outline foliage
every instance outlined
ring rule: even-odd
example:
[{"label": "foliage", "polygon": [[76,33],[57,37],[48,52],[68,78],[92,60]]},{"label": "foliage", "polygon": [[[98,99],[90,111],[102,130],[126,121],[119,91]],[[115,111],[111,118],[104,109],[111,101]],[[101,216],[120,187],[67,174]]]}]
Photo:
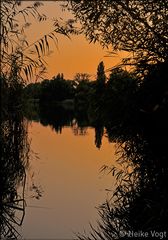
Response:
[{"label": "foliage", "polygon": [[167,20],[166,22],[168,8],[168,4],[166,0],[160,1],[150,0],[152,1],[144,0],[145,1],[139,0],[138,1],[132,0],[113,0],[115,1],[107,0],[98,0],[90,2],[81,0],[77,1],[70,1],[74,14],[81,21],[83,31],[86,35],[87,39],[94,42],[98,41],[104,46],[110,45],[115,50],[124,50],[130,52],[134,52],[140,60],[149,61],[167,61],[168,44],[167,43]]},{"label": "foliage", "polygon": [[1,115],[2,121],[8,117],[13,110],[14,112],[16,107],[16,112],[19,108],[21,111],[22,103],[22,94],[23,84],[22,79],[20,76],[20,67],[18,67],[16,62],[14,61],[11,67],[11,73],[10,71],[9,75],[5,75],[2,71],[0,76],[1,92]]},{"label": "foliage", "polygon": [[100,62],[97,68],[97,84],[100,85],[101,88],[103,88],[105,84],[106,80],[105,70],[104,69],[104,65],[103,61],[101,62]]},{"label": "foliage", "polygon": [[31,17],[40,22],[49,19],[43,14],[39,12],[39,7],[43,5],[43,1],[37,1],[30,3],[27,7],[22,8],[22,1],[18,0],[2,0],[1,3],[1,51],[0,55],[1,61],[1,70],[5,75],[10,74],[12,63],[13,65],[13,57],[17,63],[17,66],[21,67],[20,77],[21,76],[23,82],[25,78],[33,78],[36,80],[46,71],[45,66],[45,62],[42,56],[49,54],[50,48],[50,38],[57,45],[58,41],[57,34],[62,34],[68,37],[72,33],[78,33],[73,25],[73,20],[69,20],[63,24],[56,19],[54,19],[53,25],[53,29],[42,37],[39,39],[33,41],[35,43],[29,44],[26,39],[26,29],[32,25],[29,21],[30,17]]},{"label": "foliage", "polygon": [[[0,144],[1,148],[0,169],[0,176],[1,180],[0,191],[1,200],[0,201],[0,238],[5,239],[19,239],[20,235],[17,229],[22,224],[25,213],[25,203],[24,194],[26,178],[26,169],[28,165],[28,161],[30,156],[29,147],[29,143],[27,137],[27,121],[23,117],[22,112],[18,109],[15,108],[15,112],[11,113],[8,112],[8,115],[4,115],[1,123],[1,127]],[[17,189],[20,188],[20,191]]]},{"label": "foliage", "polygon": [[141,111],[145,113],[151,113],[156,111],[160,109],[160,108],[165,109],[167,105],[168,90],[167,73],[167,68],[168,66],[166,62],[165,63],[155,64],[148,66],[148,70],[144,77],[144,81],[141,83],[141,87],[139,92],[138,95],[139,101],[138,99],[138,104]]},{"label": "foliage", "polygon": [[[1,4],[1,58],[2,64],[1,62],[2,71],[5,75],[10,74],[13,63],[16,62],[17,66],[21,68],[26,75],[32,77],[33,72],[33,68],[44,67],[44,65],[41,59],[33,60],[30,56],[26,55],[26,51],[29,47],[29,43],[25,40],[25,30],[31,25],[28,21],[28,16],[30,15],[36,18],[40,21],[47,19],[45,16],[40,14],[38,10],[39,6],[41,6],[41,3],[37,2],[34,3],[30,6],[21,9],[21,1],[15,0],[9,0],[7,1],[2,1]],[[22,19],[19,22],[19,16]],[[22,77],[23,80],[23,74]]]},{"label": "foliage", "polygon": [[[132,233],[147,232],[150,239],[151,237],[151,231],[162,232],[166,232],[168,228],[167,219],[168,215],[167,206],[168,195],[167,188],[165,184],[168,179],[168,165],[167,160],[168,156],[167,149],[168,145],[166,140],[168,131],[167,125],[168,117],[167,115],[168,105],[158,111],[154,112],[150,115],[146,115],[143,113],[139,113],[139,117],[134,119],[131,124],[127,124],[126,126],[118,126],[116,129],[112,123],[110,128],[106,128],[107,134],[109,136],[113,136],[112,139],[118,142],[118,147],[116,152],[118,155],[118,162],[121,166],[120,168],[105,166],[102,167],[102,171],[107,171],[117,178],[116,188],[112,194],[110,199],[98,207],[100,218],[98,222],[98,227],[91,226],[91,230],[88,236],[85,234],[78,234],[78,238],[83,240],[85,239],[92,240],[99,239],[103,240],[120,239],[129,239]],[[156,235],[153,239],[157,239]],[[141,235],[139,239],[143,238]],[[118,128],[121,128],[119,132]]]},{"label": "foliage", "polygon": [[100,122],[110,117],[111,121],[120,123],[129,119],[130,112],[135,108],[135,96],[139,88],[137,80],[129,73],[125,70],[120,69],[122,68],[117,68],[113,70],[108,78],[106,78],[103,62],[101,62],[98,66],[97,80],[93,81],[89,81],[88,74],[84,73],[76,74],[74,80],[66,80],[63,78],[63,74],[59,74],[51,80],[45,80],[40,83],[36,83],[27,85],[24,89],[24,94],[26,99],[34,100],[33,101],[40,100],[40,104],[44,105],[53,102],[57,103],[68,99],[74,99],[75,106],[75,110],[81,114],[88,115],[93,124],[94,123],[97,124],[96,121]]},{"label": "foliage", "polygon": [[90,79],[90,75],[86,73],[76,73],[74,77],[74,81],[78,83],[77,84],[81,82],[82,81],[89,81]]},{"label": "foliage", "polygon": [[106,82],[106,77],[104,67],[104,63],[102,62],[100,62],[97,68],[97,73],[96,80],[91,82],[90,87],[90,95],[88,98],[88,114],[92,120],[94,122],[98,121],[97,120],[101,122],[101,116],[103,112],[103,109],[105,105],[104,98]]},{"label": "foliage", "polygon": [[135,114],[136,102],[136,95],[139,90],[138,83],[137,79],[131,74],[128,72],[120,68],[115,68],[117,69],[112,70],[107,83],[106,86],[104,99],[105,103],[105,111],[107,111],[107,113],[106,113],[109,119],[110,116],[111,121],[115,122],[116,119],[120,124],[123,122],[130,121],[130,115],[131,115],[133,111]]},{"label": "foliage", "polygon": [[45,80],[41,82],[41,91],[40,100],[41,104],[42,102],[44,103],[52,101],[61,101],[67,99],[72,99],[74,96],[74,89],[72,83],[71,85],[71,81],[66,81],[66,80],[62,78],[62,76],[58,74],[58,75],[51,80]]},{"label": "foliage", "polygon": [[91,94],[92,94],[92,87],[91,82],[90,82],[87,80],[84,80],[80,81],[75,90],[75,106],[77,111],[82,112],[87,112],[89,107]]},{"label": "foliage", "polygon": [[35,82],[37,83],[31,83],[27,85],[24,89],[24,98],[28,100],[29,99],[39,99],[41,94],[41,83],[39,82]]}]

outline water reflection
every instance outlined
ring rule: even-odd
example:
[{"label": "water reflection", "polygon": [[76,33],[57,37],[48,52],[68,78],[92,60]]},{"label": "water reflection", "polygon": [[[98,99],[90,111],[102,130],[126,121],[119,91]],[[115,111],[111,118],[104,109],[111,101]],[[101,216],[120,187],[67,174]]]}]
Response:
[{"label": "water reflection", "polygon": [[[151,238],[151,231],[160,232],[164,232],[168,231],[168,225],[167,221],[168,213],[168,193],[166,184],[168,180],[168,143],[167,138],[168,132],[167,123],[168,121],[167,112],[163,111],[150,114],[140,113],[134,120],[134,124],[121,125],[115,126],[106,121],[92,122],[86,115],[80,115],[71,110],[65,109],[59,106],[38,108],[37,105],[33,117],[30,112],[25,114],[28,119],[38,121],[44,126],[49,126],[57,133],[62,133],[65,127],[70,127],[74,135],[87,135],[90,125],[95,131],[95,144],[98,149],[102,144],[102,138],[105,134],[109,141],[118,143],[119,162],[121,165],[121,169],[105,166],[104,168],[112,173],[117,180],[117,184],[116,189],[110,200],[101,205],[98,209],[100,217],[99,222],[99,228],[92,228],[90,237],[79,234],[79,239],[100,239],[104,240],[119,239],[129,239],[131,233],[140,231],[147,232]],[[29,152],[29,146],[27,142],[26,122],[21,115],[15,114],[5,119],[1,124],[1,148],[2,152],[0,173],[1,181],[0,192],[1,196],[0,211],[1,237],[13,239],[17,239],[19,236],[18,226],[22,224],[25,212],[24,188],[25,186],[26,174],[25,170],[27,163]],[[158,238],[155,235],[153,239]],[[67,174],[69,174],[69,168]]]},{"label": "water reflection", "polygon": [[104,164],[110,164],[114,159],[114,153],[113,144],[109,144],[107,138],[103,139],[103,142],[101,150],[97,149],[94,144],[94,128],[87,128],[87,133],[85,136],[81,135],[75,136],[71,127],[65,127],[63,130],[61,135],[52,130],[50,126],[46,127],[42,126],[40,123],[32,122],[29,128],[30,136],[32,140],[31,145],[34,151],[38,153],[39,159],[31,162],[31,168],[34,172],[36,185],[40,183],[44,192],[42,197],[39,202],[35,199],[27,199],[27,209],[23,227],[24,236],[28,239],[39,239],[43,238],[48,239],[71,239],[75,238],[74,232],[89,230],[89,221],[96,223],[98,216],[95,207],[102,203],[107,196],[107,191],[104,190],[113,188],[114,179],[109,175],[99,174],[100,167]]},{"label": "water reflection", "polygon": [[[104,240],[119,239],[127,239],[134,238],[143,239],[144,233],[146,233],[146,239],[158,239],[158,237],[167,239],[168,233],[168,224],[167,220],[168,216],[168,192],[167,188],[168,174],[168,143],[167,139],[168,129],[167,125],[168,117],[164,108],[160,110],[150,114],[140,113],[135,120],[134,125],[120,126],[117,128],[108,125],[107,133],[111,140],[114,140],[118,142],[119,150],[118,148],[119,156],[118,162],[122,165],[119,170],[114,167],[110,169],[107,167],[108,171],[111,171],[118,181],[116,189],[111,200],[103,204],[99,209],[100,220],[99,224],[99,228],[93,228],[91,232],[90,236],[85,236],[79,235],[79,239],[100,239]],[[122,132],[122,134],[118,134],[118,132]]]},{"label": "water reflection", "polygon": [[[27,133],[28,127],[28,122],[23,116],[23,112],[15,109],[15,111],[8,112],[8,114],[1,123],[1,136],[0,140],[1,144],[1,153],[2,153],[0,165],[1,166],[0,171],[1,182],[0,189],[1,198],[0,209],[0,237],[6,239],[19,239],[23,237],[20,234],[20,227],[24,221],[26,205],[25,198],[25,188],[27,171],[30,149]],[[50,126],[57,133],[62,133],[63,128],[69,126],[74,134],[80,136],[87,135],[89,126],[89,122],[86,116],[76,114],[71,110],[67,110],[60,107],[52,108],[43,108],[39,109],[36,105],[35,110],[25,116],[30,120],[35,119],[33,120],[38,121],[44,126]],[[33,184],[30,188],[32,187],[34,192],[38,193],[36,199],[39,197],[38,188]],[[95,183],[93,172],[88,176],[92,177],[93,186]],[[91,166],[92,165],[90,160],[88,160],[90,169],[91,168],[96,166]],[[76,186],[77,181],[72,184],[72,189]],[[102,140],[97,140],[99,145]],[[103,194],[97,193],[98,197]],[[92,192],[93,199],[96,199]],[[84,186],[87,185],[83,181]],[[38,208],[38,204],[34,207]],[[80,166],[83,164],[80,161]],[[66,175],[68,176],[69,169]],[[79,201],[81,202],[85,200],[84,199]],[[86,164],[87,161],[83,159]],[[98,138],[99,134],[95,137]],[[85,227],[81,224],[82,228]],[[102,157],[101,153],[99,157]],[[87,156],[83,156],[85,159]],[[80,157],[78,156],[78,161]],[[80,156],[81,152],[79,152]]]},{"label": "water reflection", "polygon": [[19,230],[19,226],[21,226],[24,218],[25,212],[25,203],[24,196],[26,176],[26,167],[28,163],[29,151],[29,145],[27,141],[27,124],[19,110],[14,113],[10,113],[2,119],[1,126],[1,133],[0,142],[1,146],[0,175],[1,182],[0,187],[0,237],[6,239],[16,239],[20,237]]},{"label": "water reflection", "polygon": [[[77,128],[81,129],[81,126],[86,128],[84,132],[82,129],[83,134],[86,134],[87,125],[95,128],[95,145],[100,148],[103,135],[106,134],[109,140],[110,141],[118,143],[119,162],[121,166],[120,169],[104,167],[114,174],[118,182],[118,184],[111,201],[104,204],[99,208],[99,212],[102,222],[99,223],[99,231],[95,229],[92,233],[96,239],[101,236],[101,239],[117,239],[121,238],[121,233],[124,232],[126,236],[124,238],[131,237],[126,234],[130,231],[136,232],[140,230],[148,232],[152,230],[159,231],[167,231],[168,229],[167,219],[168,215],[167,205],[168,199],[168,193],[166,185],[168,178],[168,155],[167,151],[168,145],[167,138],[168,130],[167,126],[168,118],[164,108],[158,111],[150,114],[146,113],[140,113],[129,123],[116,126],[105,121],[99,121],[95,123],[89,122],[88,117],[83,125],[73,112],[69,113],[68,118],[65,113],[67,122],[57,121],[60,129],[67,124],[74,129],[74,120]],[[81,239],[88,239],[88,237],[79,235]],[[79,132],[75,129],[74,134]],[[49,124],[53,125],[50,121]]]},{"label": "water reflection", "polygon": [[32,105],[30,109],[25,114],[26,117],[30,120],[38,121],[39,122],[44,126],[49,126],[57,133],[62,133],[63,128],[67,127],[71,127],[72,131],[73,131],[74,135],[86,135],[88,127],[91,127],[95,129],[95,147],[100,148],[102,143],[102,139],[105,131],[104,130],[104,123],[101,122],[103,121],[98,121],[94,122],[88,117],[87,113],[81,112],[80,113],[72,109],[66,109],[59,105],[50,104],[52,105],[44,105],[40,106],[36,105]]}]

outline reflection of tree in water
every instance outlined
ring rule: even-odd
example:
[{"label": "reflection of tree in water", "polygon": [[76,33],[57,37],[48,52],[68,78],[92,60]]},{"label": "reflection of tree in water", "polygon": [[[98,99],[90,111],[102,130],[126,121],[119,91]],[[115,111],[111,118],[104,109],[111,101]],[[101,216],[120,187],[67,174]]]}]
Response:
[{"label": "reflection of tree in water", "polygon": [[[38,118],[40,119],[40,123],[44,126],[51,126],[52,129],[56,131],[56,133],[62,133],[62,129],[65,127],[71,127],[74,134],[75,135],[86,135],[87,133],[87,129],[89,125],[88,119],[87,119],[86,115],[77,113],[73,110],[69,109],[66,109],[62,106],[54,105],[50,104],[52,105],[44,105],[40,106],[40,111],[36,114],[39,114]],[[26,117],[29,119],[29,116]]]},{"label": "reflection of tree in water", "polygon": [[[99,213],[101,217],[98,228],[96,229],[92,228],[91,234],[90,236],[82,235],[79,236],[80,239],[100,239],[104,240],[119,239],[135,239],[135,236],[131,236],[130,234],[141,231],[148,233],[148,239],[159,239],[154,235],[152,238],[151,231],[162,232],[166,237],[166,230],[168,232],[168,224],[167,220],[168,216],[168,191],[166,186],[168,179],[168,143],[167,139],[168,129],[167,125],[168,119],[166,112],[168,111],[164,108],[152,113],[142,113],[139,117],[139,122],[136,122],[136,127],[131,126],[130,131],[126,130],[124,136],[124,129],[122,129],[123,135],[118,137],[114,127],[108,127],[108,134],[113,141],[115,137],[120,145],[119,150],[119,162],[121,165],[121,169],[117,169],[114,167],[106,169],[116,176],[117,182],[117,187],[110,201],[108,201],[99,207]],[[142,239],[144,237],[139,235],[138,239]],[[124,231],[125,236],[121,236]]]},{"label": "reflection of tree in water", "polygon": [[16,239],[20,236],[17,228],[22,224],[25,212],[24,192],[26,176],[25,169],[28,163],[29,151],[29,145],[27,141],[27,123],[23,118],[21,113],[15,112],[5,118],[1,123],[1,131],[0,144],[1,142],[0,177],[1,180],[0,191],[1,198],[0,203],[0,237],[7,239]]},{"label": "reflection of tree in water", "polygon": [[87,127],[85,126],[81,126],[77,125],[80,124],[75,120],[74,120],[71,126],[72,128],[72,130],[75,136],[80,136],[78,135],[83,136],[85,136],[87,133]]},{"label": "reflection of tree in water", "polygon": [[44,126],[51,126],[52,130],[56,131],[56,133],[60,133],[61,134],[64,127],[71,127],[72,131],[75,136],[83,136],[87,135],[88,126],[95,129],[95,144],[97,148],[100,148],[102,144],[102,140],[104,133],[104,123],[102,123],[102,120],[98,120],[97,122],[91,123],[88,118],[88,116],[86,112],[79,112],[74,110],[68,109],[66,109],[62,106],[52,104],[48,105],[47,104],[45,105],[41,105],[38,112],[34,107],[33,112],[37,113],[35,114],[36,118],[32,118],[35,117],[31,114],[31,110],[29,114],[25,114],[27,119],[36,121],[40,121],[40,123]]},{"label": "reflection of tree in water", "polygon": [[102,144],[102,140],[104,133],[104,126],[101,124],[97,124],[93,127],[95,127],[95,144],[98,149],[100,149],[100,148]]},{"label": "reflection of tree in water", "polygon": [[74,115],[73,111],[69,110],[66,110],[62,107],[49,105],[43,106],[41,106],[40,109],[39,115],[40,121],[42,125],[46,126],[50,125],[54,131],[55,130],[58,133],[62,133],[62,128],[66,126],[70,126],[72,123]]}]

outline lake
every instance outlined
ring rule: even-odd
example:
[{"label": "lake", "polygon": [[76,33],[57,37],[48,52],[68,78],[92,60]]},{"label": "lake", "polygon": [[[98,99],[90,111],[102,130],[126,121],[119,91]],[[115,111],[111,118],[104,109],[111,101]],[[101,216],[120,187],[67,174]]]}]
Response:
[{"label": "lake", "polygon": [[[2,123],[3,134],[1,138],[2,152],[0,173],[1,179],[0,191],[1,195],[1,209],[0,233],[2,239],[48,239],[75,239],[78,232],[86,236],[90,229],[90,222],[95,228],[99,226],[98,232],[92,231],[91,234],[95,234],[93,239],[99,239],[99,234],[104,235],[108,234],[110,240],[119,237],[124,230],[126,235],[132,228],[135,232],[140,229],[150,234],[149,229],[159,232],[167,232],[167,187],[166,183],[168,179],[167,168],[167,131],[162,126],[167,126],[167,118],[163,120],[158,114],[152,119],[141,123],[114,126],[110,121],[93,121],[85,116],[61,109],[55,109],[45,108],[45,112],[31,111],[34,115],[24,116],[20,113],[9,115],[9,119],[5,119]],[[114,168],[109,174],[99,171],[105,166],[117,165],[117,172]],[[119,151],[119,155],[115,155],[115,150]],[[97,214],[101,210],[101,217]],[[102,225],[97,223],[99,219]],[[116,162],[121,163],[119,167]]]},{"label": "lake", "polygon": [[64,126],[61,131],[57,131],[52,126],[47,124],[43,125],[37,121],[30,121],[28,130],[31,141],[32,158],[27,171],[27,179],[25,199],[26,201],[26,212],[22,228],[22,236],[26,239],[70,239],[75,238],[75,233],[89,232],[90,227],[89,223],[96,227],[96,222],[99,218],[97,209],[96,208],[112,195],[111,190],[113,190],[115,181],[113,175],[100,172],[101,167],[104,165],[110,166],[115,163],[115,147],[114,143],[110,143],[106,137],[102,138],[101,148],[95,147],[95,129],[92,127],[85,127],[80,129],[74,124]]}]

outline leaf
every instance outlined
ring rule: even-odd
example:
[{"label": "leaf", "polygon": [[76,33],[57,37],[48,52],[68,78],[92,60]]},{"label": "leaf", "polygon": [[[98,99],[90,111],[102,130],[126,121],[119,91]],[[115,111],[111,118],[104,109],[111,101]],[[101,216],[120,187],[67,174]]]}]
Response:
[{"label": "leaf", "polygon": [[43,47],[40,41],[39,44],[42,54],[43,54]]},{"label": "leaf", "polygon": [[52,33],[49,35],[47,36],[50,37],[53,41],[54,39],[54,42],[57,48],[58,42],[58,40],[54,33]]},{"label": "leaf", "polygon": [[49,45],[48,40],[46,34],[45,37],[44,37],[47,49],[48,53],[49,51]]},{"label": "leaf", "polygon": [[41,39],[42,46],[43,52],[44,55],[45,53],[45,46],[44,41],[45,40]]},{"label": "leaf", "polygon": [[28,79],[28,72],[27,68],[24,68],[24,72],[27,79]]},{"label": "leaf", "polygon": [[35,47],[38,54],[38,57],[40,57],[39,49],[38,48],[36,44],[35,43]]}]

